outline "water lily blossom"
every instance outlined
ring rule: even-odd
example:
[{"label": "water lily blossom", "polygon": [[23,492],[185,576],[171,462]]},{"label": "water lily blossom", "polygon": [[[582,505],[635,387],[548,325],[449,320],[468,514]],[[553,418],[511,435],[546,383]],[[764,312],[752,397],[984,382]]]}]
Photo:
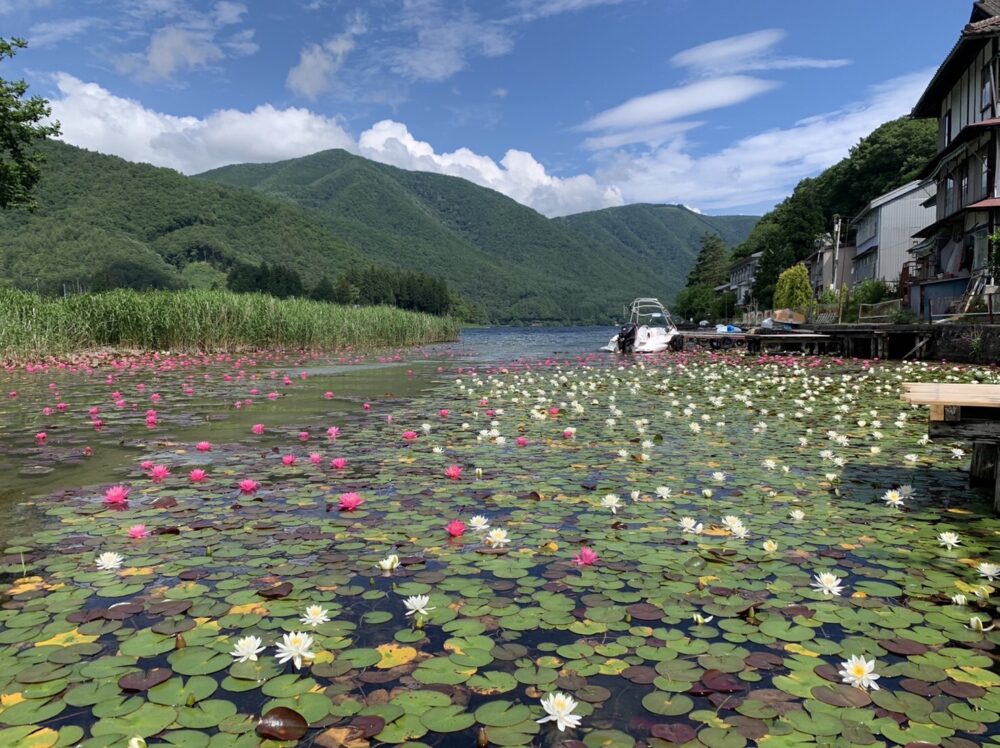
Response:
[{"label": "water lily blossom", "polygon": [[546,713],[546,717],[536,720],[540,723],[555,721],[558,731],[563,732],[568,728],[575,728],[579,726],[582,717],[573,713],[578,704],[573,697],[559,692],[555,692],[546,695],[541,700],[541,705]]},{"label": "water lily blossom", "polygon": [[466,525],[460,520],[456,519],[449,522],[446,527],[446,531],[450,537],[460,537],[466,532]]},{"label": "water lily blossom", "polygon": [[148,476],[154,483],[160,483],[168,477],[172,473],[166,465],[158,464],[153,466],[149,469]]},{"label": "water lily blossom", "polygon": [[599,559],[598,554],[589,547],[583,546],[573,560],[574,563],[579,566],[586,566],[595,564]]},{"label": "water lily blossom", "polygon": [[483,540],[493,548],[501,547],[501,548],[510,542],[507,530],[500,528],[492,528]]},{"label": "water lily blossom", "polygon": [[400,563],[399,556],[395,554],[391,554],[377,563],[378,568],[387,573],[392,571],[399,567]]},{"label": "water lily blossom", "polygon": [[904,500],[900,492],[896,489],[889,489],[883,494],[882,498],[886,505],[893,508],[901,508],[904,504]]},{"label": "water lily blossom", "polygon": [[256,435],[262,435],[265,429],[264,425],[260,423],[256,423],[251,428],[251,432]]},{"label": "water lily blossom", "polygon": [[276,657],[279,664],[283,664],[291,660],[296,669],[300,669],[304,660],[311,660],[316,656],[311,650],[313,643],[313,638],[310,634],[303,632],[290,632],[284,634],[282,640],[276,644],[277,653]]},{"label": "water lily blossom", "polygon": [[712,616],[704,616],[696,611],[692,616],[693,622],[698,625],[705,625],[711,622],[715,618]]},{"label": "water lily blossom", "polygon": [[938,533],[937,539],[940,545],[945,547],[947,550],[951,550],[961,544],[961,538],[957,533],[949,531]]},{"label": "water lily blossom", "polygon": [[430,611],[436,608],[429,607],[430,598],[426,595],[416,595],[404,598],[403,603],[407,610],[406,617],[415,615],[428,616]]},{"label": "water lily blossom", "polygon": [[257,661],[259,654],[265,650],[261,638],[254,636],[241,637],[235,644],[230,654],[237,662]]},{"label": "water lily blossom", "polygon": [[952,604],[962,607],[966,606],[968,601],[966,595],[960,593],[956,593],[950,597]]},{"label": "water lily blossom", "polygon": [[128,528],[127,535],[133,539],[141,539],[149,536],[151,534],[147,529],[145,524],[137,524]]},{"label": "water lily blossom", "polygon": [[120,554],[113,552],[103,552],[96,557],[96,565],[98,569],[106,571],[116,570],[120,568],[124,562],[124,557]]},{"label": "water lily blossom", "polygon": [[771,539],[769,539],[763,542],[763,548],[765,552],[772,553],[776,552],[778,550],[778,546],[777,542]]},{"label": "water lily blossom", "polygon": [[972,631],[983,633],[990,631],[994,629],[994,624],[990,623],[989,627],[984,624],[983,620],[977,616],[971,616],[967,628]]},{"label": "water lily blossom", "polygon": [[490,527],[488,519],[482,515],[475,515],[470,519],[469,524],[473,531],[478,533],[486,530]]},{"label": "water lily blossom", "polygon": [[618,509],[621,507],[621,500],[619,496],[615,494],[608,494],[601,498],[601,506],[611,510],[612,514],[616,514]]},{"label": "water lily blossom", "polygon": [[977,572],[982,576],[993,582],[1000,574],[1000,565],[987,562],[980,562],[976,568]]},{"label": "water lily blossom", "polygon": [[348,492],[340,495],[339,498],[339,509],[342,511],[353,511],[359,507],[363,503],[363,499],[355,492]]},{"label": "water lily blossom", "polygon": [[104,494],[103,504],[112,505],[121,505],[126,503],[130,491],[129,487],[122,485],[116,485],[107,489]]},{"label": "water lily blossom", "polygon": [[303,616],[299,619],[302,624],[308,625],[314,627],[327,622],[331,620],[328,615],[328,610],[318,605],[311,605],[306,608]]},{"label": "water lily blossom", "polygon": [[805,518],[805,514],[801,509],[795,509],[790,511],[789,516],[793,521],[800,521]]},{"label": "water lily blossom", "polygon": [[257,481],[248,478],[240,481],[238,485],[241,494],[246,495],[252,495],[256,493],[259,488],[259,484]]},{"label": "water lily blossom", "polygon": [[841,578],[830,572],[822,572],[813,576],[815,581],[810,585],[814,587],[819,591],[828,596],[839,596],[843,590],[841,582]]},{"label": "water lily blossom", "polygon": [[445,474],[448,478],[452,480],[456,480],[460,479],[462,472],[462,467],[458,465],[451,465],[445,470]]},{"label": "water lily blossom", "polygon": [[841,669],[838,673],[841,677],[843,682],[855,687],[865,689],[880,690],[876,682],[881,676],[875,672],[876,660],[866,660],[863,656],[853,655],[841,663]]},{"label": "water lily blossom", "polygon": [[698,523],[693,517],[682,517],[679,522],[683,533],[697,534],[701,534],[703,530],[703,523]]},{"label": "water lily blossom", "polygon": [[199,468],[195,468],[189,472],[189,478],[190,482],[195,484],[200,483],[206,480],[207,476],[207,472],[203,469]]}]

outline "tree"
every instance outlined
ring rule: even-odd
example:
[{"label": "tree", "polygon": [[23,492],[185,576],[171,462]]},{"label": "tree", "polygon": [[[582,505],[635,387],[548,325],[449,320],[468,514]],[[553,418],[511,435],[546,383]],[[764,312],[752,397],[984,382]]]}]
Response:
[{"label": "tree", "polygon": [[813,294],[808,271],[803,263],[798,263],[781,273],[778,279],[774,293],[774,307],[803,310],[809,307],[813,301]]},{"label": "tree", "polygon": [[333,284],[325,274],[309,293],[310,298],[317,301],[332,302],[336,300],[336,293]]},{"label": "tree", "polygon": [[717,234],[706,233],[701,236],[701,246],[694,265],[687,278],[687,286],[705,285],[714,288],[728,280],[729,257],[724,242]]},{"label": "tree", "polygon": [[[28,87],[24,80],[10,81],[0,78],[0,208],[22,206],[30,209],[36,206],[29,193],[39,180],[43,155],[33,150],[34,143],[59,134],[60,130],[57,122],[42,124],[51,113],[51,109],[45,99],[37,96],[25,99]],[[0,60],[13,58],[17,50],[27,48],[27,41],[13,37],[10,41],[0,38]]]}]

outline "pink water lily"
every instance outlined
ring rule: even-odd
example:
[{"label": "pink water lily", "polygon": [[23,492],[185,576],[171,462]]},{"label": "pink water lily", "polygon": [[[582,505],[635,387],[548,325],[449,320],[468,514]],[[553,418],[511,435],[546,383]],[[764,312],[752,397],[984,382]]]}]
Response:
[{"label": "pink water lily", "polygon": [[286,466],[294,466],[297,460],[296,456],[291,454],[287,454],[282,457],[282,463]]},{"label": "pink water lily", "polygon": [[196,450],[200,452],[207,452],[212,450],[212,444],[207,441],[201,441],[196,444]]},{"label": "pink water lily", "polygon": [[160,483],[168,477],[172,473],[166,465],[156,464],[149,469],[148,476],[154,483]]},{"label": "pink water lily", "polygon": [[309,459],[312,464],[317,466],[321,464],[323,459],[322,455],[318,453],[312,453],[309,455]]},{"label": "pink water lily", "polygon": [[372,407],[370,403],[366,402],[362,405],[364,411],[370,411]]},{"label": "pink water lily", "polygon": [[309,433],[306,431],[299,431],[298,436],[299,440],[303,442],[308,441],[309,437]]},{"label": "pink water lily", "polygon": [[127,532],[128,536],[133,539],[141,539],[149,536],[150,533],[144,524],[137,524],[130,527]]},{"label": "pink water lily", "polygon": [[516,445],[519,447],[523,447],[527,445],[528,441],[526,437],[522,436],[518,436],[516,440]]},{"label": "pink water lily", "polygon": [[442,418],[447,418],[449,415],[450,411],[447,409],[443,409],[439,410],[439,416]]},{"label": "pink water lily", "polygon": [[327,391],[323,394],[324,398],[329,400],[334,398],[334,393],[331,391]]},{"label": "pink water lily", "polygon": [[330,464],[334,469],[341,470],[345,469],[347,464],[347,460],[342,457],[331,459]]},{"label": "pink water lily", "polygon": [[328,438],[332,440],[336,440],[341,434],[340,428],[336,426],[332,426],[327,429],[326,434]]},{"label": "pink water lily", "polygon": [[363,503],[363,499],[355,492],[348,492],[340,495],[339,498],[339,508],[343,511],[353,511],[359,507]]},{"label": "pink water lily", "polygon": [[126,503],[130,491],[129,487],[122,485],[116,485],[107,489],[104,494],[104,503],[110,505],[120,505]]},{"label": "pink water lily", "polygon": [[253,495],[259,488],[260,484],[255,480],[247,478],[240,481],[238,485],[242,494],[247,495]]},{"label": "pink water lily", "polygon": [[588,547],[584,546],[573,559],[574,563],[579,566],[585,566],[592,565],[598,561],[599,557],[597,553]]},{"label": "pink water lily", "polygon": [[418,436],[416,432],[411,430],[407,430],[402,434],[402,438],[407,441],[412,441],[416,440]]},{"label": "pink water lily", "polygon": [[466,532],[466,525],[460,520],[455,519],[449,522],[445,528],[450,537],[460,537]]},{"label": "pink water lily", "polygon": [[445,469],[445,474],[448,478],[452,480],[456,480],[460,479],[462,472],[462,468],[457,465],[452,465]]},{"label": "pink water lily", "polygon": [[37,444],[42,445],[46,443],[47,437],[47,433],[44,431],[40,431],[35,434],[35,440]]},{"label": "pink water lily", "polygon": [[260,423],[254,424],[251,428],[252,433],[256,435],[262,435],[265,429],[264,425]]},{"label": "pink water lily", "polygon": [[205,481],[207,477],[207,472],[203,469],[197,468],[190,471],[189,476],[190,482],[196,484]]}]

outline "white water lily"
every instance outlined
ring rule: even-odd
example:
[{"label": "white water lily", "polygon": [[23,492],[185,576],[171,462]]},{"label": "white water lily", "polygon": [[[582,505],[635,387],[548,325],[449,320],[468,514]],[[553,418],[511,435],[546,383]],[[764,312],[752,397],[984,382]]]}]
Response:
[{"label": "white water lily", "polygon": [[983,633],[990,631],[994,629],[994,624],[990,623],[990,626],[985,626],[983,620],[977,616],[972,616],[966,628],[973,631]]},{"label": "white water lily", "polygon": [[958,606],[966,606],[968,601],[966,595],[959,593],[957,593],[953,595],[952,594],[951,599],[952,603]]},{"label": "white water lily", "polygon": [[484,515],[475,515],[469,520],[469,525],[474,532],[482,532],[489,528],[489,521]]},{"label": "white water lily", "polygon": [[777,542],[771,539],[767,539],[769,540],[764,541],[762,545],[763,548],[766,552],[771,553],[778,551],[778,546]]},{"label": "white water lily", "polygon": [[127,748],[147,748],[147,744],[144,738],[140,736],[135,736],[130,738],[127,744]]},{"label": "white water lily", "polygon": [[904,460],[911,463],[915,463],[919,459],[917,455],[912,453],[904,455]]},{"label": "white water lily", "polygon": [[881,676],[875,673],[876,660],[866,660],[863,656],[853,655],[847,660],[842,662],[841,670],[837,673],[842,677],[843,682],[856,687],[865,689],[880,690],[876,682]]},{"label": "white water lily", "polygon": [[698,625],[705,625],[711,622],[715,618],[712,616],[704,616],[696,611],[692,616],[692,620]]},{"label": "white water lily", "polygon": [[407,610],[406,617],[414,615],[428,616],[430,611],[436,609],[429,606],[430,599],[428,595],[416,595],[404,598],[403,603]]},{"label": "white water lily", "polygon": [[721,482],[726,480],[726,473],[723,471],[714,471],[712,475],[713,480]]},{"label": "white water lily", "polygon": [[661,498],[666,499],[671,497],[672,493],[672,488],[665,486],[660,486],[655,489],[655,493]]},{"label": "white water lily", "polygon": [[577,706],[577,702],[573,697],[556,691],[545,696],[541,700],[541,705],[547,715],[536,722],[540,723],[555,721],[557,728],[561,732],[568,728],[575,728],[579,726],[582,717],[573,713]]},{"label": "white water lily", "polygon": [[770,459],[766,459],[761,462],[762,466],[768,470],[774,470],[777,466],[776,460]]},{"label": "white water lily", "polygon": [[107,571],[112,570],[116,570],[122,566],[124,562],[124,557],[120,554],[113,552],[104,552],[96,557],[96,565],[98,569]]},{"label": "white water lily", "polygon": [[703,524],[697,522],[693,517],[682,517],[679,521],[683,533],[701,534],[703,530]]},{"label": "white water lily", "polygon": [[997,576],[1000,576],[1000,565],[987,562],[980,562],[976,568],[979,574],[991,581],[995,580]]},{"label": "white water lily", "polygon": [[611,510],[612,514],[616,514],[621,505],[621,498],[615,494],[608,494],[601,498],[601,506]]},{"label": "white water lily", "polygon": [[900,493],[897,489],[889,489],[883,494],[882,498],[886,505],[893,508],[900,508],[904,506],[904,501]]},{"label": "white water lily", "polygon": [[819,591],[828,596],[839,596],[843,590],[841,579],[831,572],[822,572],[814,576],[814,581],[811,585]]},{"label": "white water lily", "polygon": [[903,484],[898,487],[899,494],[902,498],[906,500],[913,498],[915,494],[913,487],[909,484]]},{"label": "white water lily", "polygon": [[247,636],[239,639],[235,644],[230,654],[236,662],[257,661],[259,654],[265,650],[262,640],[258,637],[254,636]]},{"label": "white water lily", "polygon": [[789,517],[794,521],[800,521],[804,519],[805,515],[804,511],[798,509],[794,509],[789,512]]},{"label": "white water lily", "polygon": [[749,532],[748,528],[741,524],[740,525],[733,527],[730,531],[735,538],[743,540],[749,537]]},{"label": "white water lily", "polygon": [[961,544],[961,538],[956,532],[946,531],[938,534],[937,539],[940,545],[944,546],[946,549],[951,550]]},{"label": "white water lily", "polygon": [[306,608],[304,614],[300,619],[301,623],[314,627],[330,621],[327,610],[318,605],[311,605]]},{"label": "white water lily", "polygon": [[284,633],[282,640],[276,644],[277,653],[276,657],[280,665],[291,660],[296,669],[300,669],[304,660],[311,660],[316,656],[311,650],[313,643],[313,638],[310,634],[303,632]]},{"label": "white water lily", "polygon": [[960,459],[964,458],[965,454],[964,450],[960,448],[951,448],[951,457],[954,459]]},{"label": "white water lily", "polygon": [[391,554],[378,562],[377,566],[384,572],[389,572],[397,568],[400,564],[399,557],[395,554]]},{"label": "white water lily", "polygon": [[502,547],[510,542],[507,530],[500,528],[492,528],[483,540],[493,548]]},{"label": "white water lily", "polygon": [[638,490],[632,490],[630,493],[630,497],[632,501],[637,501],[639,500],[641,496],[641,492]]},{"label": "white water lily", "polygon": [[738,517],[734,515],[727,515],[722,517],[721,523],[724,528],[731,531],[736,528],[742,526],[742,520]]}]

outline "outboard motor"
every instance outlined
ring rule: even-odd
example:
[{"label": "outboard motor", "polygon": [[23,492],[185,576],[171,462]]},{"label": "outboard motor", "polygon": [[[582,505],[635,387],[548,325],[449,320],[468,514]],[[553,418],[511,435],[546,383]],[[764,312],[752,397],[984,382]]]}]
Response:
[{"label": "outboard motor", "polygon": [[617,347],[619,352],[625,354],[630,354],[634,352],[635,344],[638,330],[638,326],[634,323],[628,323],[622,326],[618,334]]}]

